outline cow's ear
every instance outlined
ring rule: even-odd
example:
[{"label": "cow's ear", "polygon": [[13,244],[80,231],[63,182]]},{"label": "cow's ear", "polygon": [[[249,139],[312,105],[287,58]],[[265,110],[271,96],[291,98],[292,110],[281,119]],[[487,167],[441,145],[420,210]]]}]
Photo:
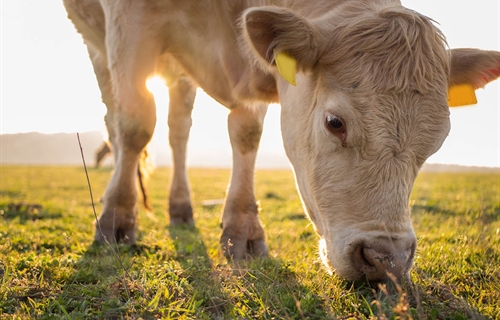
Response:
[{"label": "cow's ear", "polygon": [[500,52],[494,51],[487,51],[476,49],[451,49],[451,60],[450,87],[467,84],[472,86],[474,89],[483,88],[486,84],[499,78],[500,76]]},{"label": "cow's ear", "polygon": [[306,20],[287,9],[274,7],[261,7],[249,9],[245,12],[242,18],[242,24],[244,37],[250,50],[257,58],[264,67],[274,66],[276,55],[281,53],[285,53],[296,61],[298,69],[310,69],[316,64],[318,55],[318,44],[313,26]]}]

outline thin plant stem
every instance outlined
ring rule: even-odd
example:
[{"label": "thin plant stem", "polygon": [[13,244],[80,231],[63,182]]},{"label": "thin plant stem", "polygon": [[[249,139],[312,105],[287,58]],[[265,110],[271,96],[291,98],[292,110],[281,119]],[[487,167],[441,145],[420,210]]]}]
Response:
[{"label": "thin plant stem", "polygon": [[[81,154],[82,160],[87,181],[90,195],[93,212],[97,227],[103,238],[122,268],[126,275],[131,281],[135,282],[133,278],[126,267],[125,267],[121,258],[102,231],[100,223],[96,212],[90,180],[84,156],[83,149],[80,139],[79,133],[77,133],[77,137]],[[137,283],[138,287],[145,297],[148,297],[144,289],[140,283]],[[128,291],[129,290],[125,280],[124,284]]]}]

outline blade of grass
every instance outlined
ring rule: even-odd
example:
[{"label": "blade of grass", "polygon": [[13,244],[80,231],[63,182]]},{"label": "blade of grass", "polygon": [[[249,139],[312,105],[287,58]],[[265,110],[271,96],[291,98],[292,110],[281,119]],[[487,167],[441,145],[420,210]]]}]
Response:
[{"label": "blade of grass", "polygon": [[[78,132],[77,137],[81,154],[82,160],[87,181],[91,200],[91,203],[95,220],[98,227],[98,229],[106,243],[112,252],[114,256],[119,263],[124,273],[132,282],[136,282],[137,285],[142,294],[148,299],[150,299],[140,283],[137,283],[133,278],[126,267],[125,267],[121,258],[117,252],[113,247],[107,238],[103,233],[101,227],[96,211],[93,196],[90,179],[88,173],[83,151],[83,146],[82,148],[80,137]],[[127,293],[129,293],[129,288],[124,279],[124,285],[127,290]]]}]

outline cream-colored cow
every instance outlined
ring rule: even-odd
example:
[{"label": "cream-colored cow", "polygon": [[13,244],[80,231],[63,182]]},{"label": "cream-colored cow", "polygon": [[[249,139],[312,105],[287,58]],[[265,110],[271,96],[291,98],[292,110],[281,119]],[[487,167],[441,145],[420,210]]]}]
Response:
[{"label": "cream-colored cow", "polygon": [[[63,0],[69,15],[87,45],[107,110],[106,121],[115,156],[116,167],[103,199],[103,210],[99,219],[103,234],[96,230],[95,240],[113,239],[135,244],[137,204],[136,175],[141,153],[152,137],[156,120],[155,103],[144,83],[153,74],[169,74],[164,63],[170,61],[181,68],[192,80],[171,81],[169,124],[174,163],[169,212],[171,224],[193,224],[192,206],[185,165],[185,157],[195,86],[199,86],[231,111],[228,118],[229,133],[233,151],[233,170],[223,212],[221,244],[226,257],[234,259],[267,255],[264,231],[257,216],[258,208],[254,194],[254,164],[268,102],[280,102],[282,107],[281,123],[284,146],[292,165],[305,210],[320,237],[320,253],[326,265],[341,276],[350,279],[380,280],[390,273],[400,276],[406,275],[413,262],[416,242],[411,223],[408,201],[415,178],[424,161],[440,148],[450,129],[447,95],[449,85],[468,84],[478,88],[497,78],[500,72],[500,53],[468,49],[447,50],[444,37],[430,19],[401,6],[400,1],[380,0],[295,0],[121,0]],[[278,57],[289,57],[298,70],[285,66],[281,76],[276,67]]]}]

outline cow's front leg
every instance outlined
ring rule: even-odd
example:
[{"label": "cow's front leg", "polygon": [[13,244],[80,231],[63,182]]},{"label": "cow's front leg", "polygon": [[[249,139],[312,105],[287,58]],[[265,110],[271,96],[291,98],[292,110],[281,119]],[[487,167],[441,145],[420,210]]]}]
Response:
[{"label": "cow's front leg", "polygon": [[223,210],[222,225],[223,230],[220,242],[224,253],[227,258],[237,260],[245,259],[250,256],[267,256],[267,246],[265,242],[265,234],[258,216],[259,209],[254,195],[254,169],[256,156],[262,132],[263,122],[267,109],[267,105],[257,105],[259,106],[246,107],[242,106],[231,110],[228,119],[228,127],[233,153],[233,165],[230,183]]},{"label": "cow's front leg", "polygon": [[103,209],[96,227],[95,240],[101,242],[107,240],[111,242],[120,240],[128,244],[134,244],[136,241],[137,199],[136,178],[141,154],[152,137],[156,122],[156,114],[154,99],[151,93],[147,90],[145,82],[148,77],[154,73],[159,52],[157,39],[144,38],[152,33],[138,32],[139,28],[134,23],[142,24],[138,18],[129,20],[117,13],[110,11],[111,19],[114,23],[107,26],[107,35],[118,35],[107,39],[108,58],[113,89],[115,109],[108,111],[106,117],[115,156],[115,169],[103,197]]},{"label": "cow's front leg", "polygon": [[[141,153],[151,139],[155,125],[156,118],[153,98],[144,93],[131,89],[127,94],[121,93],[117,101],[121,101],[115,112],[108,111],[108,115],[112,120],[115,136],[112,140],[113,148],[115,155],[115,169],[103,197],[103,209],[96,227],[95,240],[103,243],[106,237],[108,241],[122,241],[128,244],[133,244],[137,241],[135,235],[137,215],[137,196],[136,181]],[[129,103],[135,103],[138,109],[125,107]]]},{"label": "cow's front leg", "polygon": [[186,153],[187,143],[192,122],[191,114],[196,93],[196,88],[186,76],[180,76],[176,80],[169,84],[169,100],[170,98],[168,119],[169,131],[169,140],[172,151],[173,168],[171,186],[169,200],[169,213],[171,225],[179,225],[183,224],[194,225],[193,212],[186,168]]}]

